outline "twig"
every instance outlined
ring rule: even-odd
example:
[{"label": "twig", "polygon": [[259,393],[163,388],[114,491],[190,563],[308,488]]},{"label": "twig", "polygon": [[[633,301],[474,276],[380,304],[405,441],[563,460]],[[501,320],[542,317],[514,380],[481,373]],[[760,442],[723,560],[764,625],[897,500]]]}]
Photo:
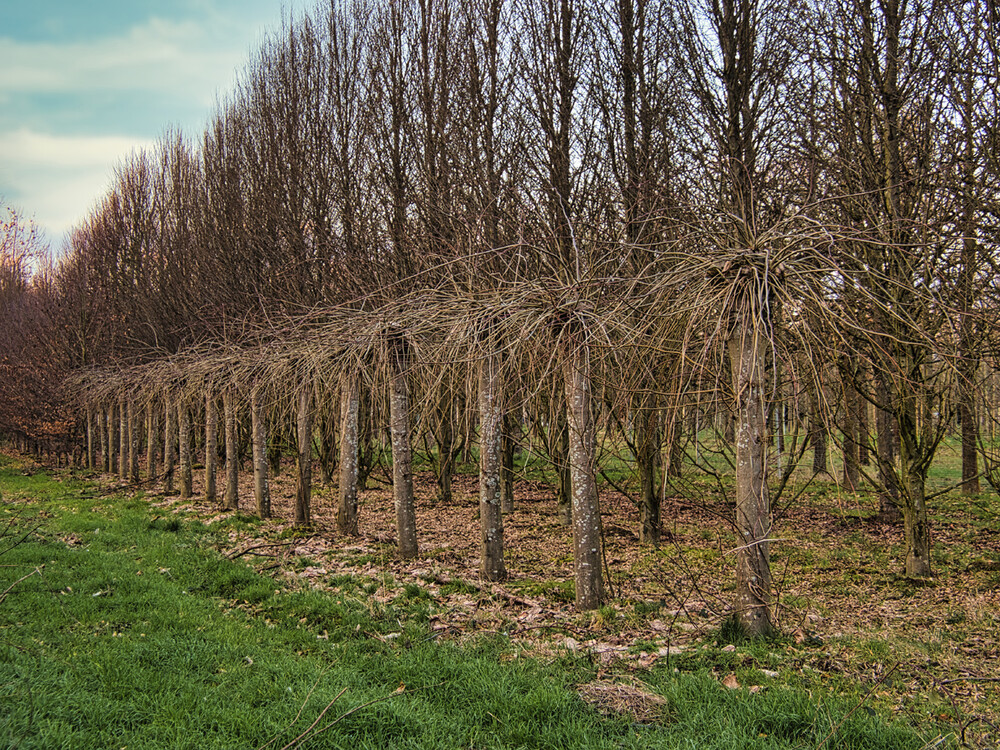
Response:
[{"label": "twig", "polygon": [[[408,690],[402,684],[392,693],[359,705],[347,711],[320,729],[314,731],[310,734],[308,730],[280,750],[290,750],[294,747],[300,747],[306,740],[311,739],[326,731],[347,717],[363,709],[379,703],[385,702],[391,699],[402,695],[409,694],[422,690],[439,687],[446,683],[442,682],[434,685]],[[346,687],[324,710],[310,728],[311,730],[326,711],[346,690]]]},{"label": "twig", "polygon": [[826,745],[839,729],[868,699],[881,684],[901,665],[898,661],[897,663],[882,675],[854,707],[835,725],[821,742],[816,746],[815,750],[820,750]]},{"label": "twig", "polygon": [[0,603],[2,603],[10,592],[21,582],[30,577],[36,574],[41,575],[40,567],[36,567],[34,570],[27,574],[16,580],[4,591],[0,595]]},{"label": "twig", "polygon": [[276,542],[272,543],[265,543],[252,546],[238,553],[230,553],[226,555],[227,559],[234,560],[259,549],[291,546],[297,544],[304,544],[312,540],[315,535],[302,539],[297,539],[281,543]]},{"label": "twig", "polygon": [[[276,734],[267,742],[263,745],[259,746],[256,750],[264,750],[273,743],[284,733],[297,723],[309,700],[319,683],[330,667],[328,666],[321,671],[321,672],[310,689],[305,699],[301,705],[297,714],[290,724]],[[337,697],[344,693],[342,692]]]},{"label": "twig", "polygon": [[281,750],[288,750],[307,737],[310,733],[323,718],[327,712],[340,697],[347,692],[348,688],[346,686],[334,697],[318,715],[311,725],[304,731],[289,743],[284,746]]}]

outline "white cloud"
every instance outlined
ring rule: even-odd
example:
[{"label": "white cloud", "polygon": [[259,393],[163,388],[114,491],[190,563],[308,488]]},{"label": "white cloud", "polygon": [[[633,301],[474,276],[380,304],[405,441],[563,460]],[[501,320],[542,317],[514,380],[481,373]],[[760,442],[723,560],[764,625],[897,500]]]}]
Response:
[{"label": "white cloud", "polygon": [[115,165],[132,151],[153,146],[154,141],[115,136],[85,137],[47,135],[22,129],[0,134],[0,194],[16,185],[19,195],[15,198],[9,193],[5,197],[31,214],[53,244],[58,245],[71,227],[81,222],[97,200],[106,192],[111,182]]}]

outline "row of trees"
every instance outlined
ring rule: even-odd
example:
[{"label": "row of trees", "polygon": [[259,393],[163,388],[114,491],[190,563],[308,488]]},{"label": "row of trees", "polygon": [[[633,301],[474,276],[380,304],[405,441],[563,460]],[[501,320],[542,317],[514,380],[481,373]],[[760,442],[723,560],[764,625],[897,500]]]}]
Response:
[{"label": "row of trees", "polygon": [[[500,490],[513,439],[531,424],[557,468],[574,532],[579,606],[594,607],[603,597],[597,493],[601,451],[623,445],[635,468],[644,541],[657,542],[660,499],[673,483],[689,415],[724,414],[732,457],[738,556],[736,612],[751,633],[769,631],[771,502],[803,455],[794,428],[804,412],[817,461],[828,434],[841,439],[847,483],[856,482],[873,432],[877,465],[865,474],[904,517],[908,575],[931,574],[925,480],[941,438],[960,415],[966,491],[977,491],[981,386],[992,373],[1000,61],[995,8],[979,1],[831,0],[791,4],[774,0],[534,0],[516,4],[503,0],[340,0],[288,23],[260,50],[197,144],[169,133],[157,149],[124,160],[109,192],[75,233],[67,254],[37,279],[65,368],[94,367],[78,383],[91,411],[170,402],[171,435],[186,428],[175,398],[227,399],[254,412],[254,403],[297,414],[302,472],[308,472],[311,436],[341,433],[341,470],[360,459],[351,444],[365,424],[389,426],[401,555],[414,553],[410,456],[415,432],[430,434],[442,496],[447,497],[462,435],[479,423],[485,576],[503,577]],[[776,424],[790,443],[782,452],[772,441]],[[718,473],[719,460],[691,459]]]}]

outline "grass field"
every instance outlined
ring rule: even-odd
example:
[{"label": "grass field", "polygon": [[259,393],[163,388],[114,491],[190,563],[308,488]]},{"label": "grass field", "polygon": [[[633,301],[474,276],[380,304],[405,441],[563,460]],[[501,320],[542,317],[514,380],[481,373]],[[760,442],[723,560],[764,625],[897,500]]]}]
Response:
[{"label": "grass field", "polygon": [[[67,472],[38,472],[14,456],[0,462],[1,529],[0,551],[0,745],[27,748],[248,748],[333,747],[366,748],[903,748],[987,746],[996,698],[987,679],[971,683],[984,691],[981,721],[954,694],[970,685],[954,682],[934,690],[913,683],[914,664],[933,674],[959,645],[982,649],[983,660],[995,645],[997,614],[941,605],[951,630],[926,639],[888,624],[880,638],[875,633],[730,645],[724,630],[695,633],[675,657],[643,661],[661,642],[632,640],[629,658],[608,663],[564,634],[608,639],[632,626],[639,631],[663,618],[662,605],[643,598],[617,601],[593,615],[566,615],[558,638],[539,642],[516,637],[517,623],[500,611],[487,628],[472,615],[448,638],[440,623],[484,606],[475,582],[430,583],[426,572],[408,577],[382,559],[350,546],[290,562],[291,575],[276,575],[222,554],[245,538],[285,539],[288,532],[239,514],[217,521],[192,509],[164,506],[160,498],[104,492]],[[928,591],[891,575],[885,553],[868,550],[860,528],[845,528],[858,542],[839,551],[815,537],[776,557],[800,573],[785,582],[788,612],[819,610],[840,600],[850,607],[869,590],[859,578],[878,578],[898,604]],[[971,540],[966,550],[942,550],[936,563],[951,572],[980,559],[982,586],[997,578]],[[509,589],[519,595],[561,597],[558,582],[520,578]],[[700,556],[712,564],[716,541],[710,534],[688,551],[693,566]],[[964,525],[968,507],[951,498],[944,506]],[[334,573],[335,555],[367,573]],[[937,621],[910,617],[907,628],[933,630]],[[991,525],[990,505],[983,499],[980,524]],[[810,599],[812,585],[830,590],[820,600]],[[851,614],[825,612],[827,623]]]}]

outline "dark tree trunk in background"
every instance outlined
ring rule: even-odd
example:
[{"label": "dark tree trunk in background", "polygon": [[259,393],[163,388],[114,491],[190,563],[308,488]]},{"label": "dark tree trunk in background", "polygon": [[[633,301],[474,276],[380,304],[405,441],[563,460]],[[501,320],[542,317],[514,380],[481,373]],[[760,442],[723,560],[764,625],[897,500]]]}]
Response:
[{"label": "dark tree trunk in background", "polygon": [[226,481],[223,508],[230,510],[237,510],[239,505],[238,492],[238,473],[239,469],[236,408],[234,403],[235,396],[232,390],[227,388],[223,394],[224,430],[226,461],[225,469]]},{"label": "dark tree trunk in background", "polygon": [[257,513],[260,518],[271,518],[271,505],[268,481],[267,441],[266,424],[260,401],[260,389],[254,388],[251,394],[252,452],[252,460],[254,472],[254,494]]},{"label": "dark tree trunk in background", "polygon": [[89,471],[95,469],[96,464],[95,449],[95,426],[94,411],[92,407],[88,406],[86,413],[86,439],[87,443],[86,462],[86,467]]},{"label": "dark tree trunk in background", "polygon": [[308,525],[311,521],[312,440],[313,413],[312,404],[312,385],[309,380],[300,385],[297,395],[297,447],[295,521],[295,525]]},{"label": "dark tree trunk in background", "polygon": [[118,412],[119,429],[118,478],[125,481],[128,477],[128,458],[129,444],[128,421],[128,406],[125,397],[119,397]]},{"label": "dark tree trunk in background", "polygon": [[128,426],[129,462],[129,480],[134,484],[139,484],[139,425],[134,402],[127,402],[128,418],[127,422]]},{"label": "dark tree trunk in background", "polygon": [[517,416],[513,410],[505,410],[503,421],[503,431],[500,484],[500,496],[501,512],[506,513],[514,512],[515,492],[514,469],[515,459],[515,451],[517,442],[514,436],[514,430],[521,431]]},{"label": "dark tree trunk in background", "polygon": [[550,430],[554,428],[555,434],[549,436],[549,444],[551,445],[553,466],[557,476],[557,518],[559,523],[566,526],[570,526],[572,522],[571,477],[569,462],[570,442],[564,407],[557,415],[555,424],[550,426]]},{"label": "dark tree trunk in background", "polygon": [[172,396],[168,394],[164,398],[164,492],[169,495],[174,493],[175,487],[175,470],[177,458],[177,440],[176,421],[177,411]]},{"label": "dark tree trunk in background", "polygon": [[192,445],[190,408],[184,398],[178,398],[176,407],[178,418],[178,431],[180,498],[185,499],[192,497],[193,485]]},{"label": "dark tree trunk in background", "polygon": [[655,394],[648,392],[640,396],[639,403],[634,415],[636,459],[640,490],[639,503],[639,535],[641,543],[657,546],[660,541],[660,524],[661,502],[658,468],[660,457],[660,443],[658,425],[658,402]]},{"label": "dark tree trunk in background", "polygon": [[147,479],[151,481],[157,476],[158,462],[158,436],[159,432],[158,423],[158,411],[153,403],[148,403],[146,410],[146,429],[147,433],[146,442],[146,473]]},{"label": "dark tree trunk in background", "polygon": [[217,439],[218,429],[218,414],[215,395],[209,388],[205,396],[205,443],[204,452],[205,456],[204,467],[205,499],[209,502],[215,502],[217,495],[216,477],[217,473],[218,451]]}]

